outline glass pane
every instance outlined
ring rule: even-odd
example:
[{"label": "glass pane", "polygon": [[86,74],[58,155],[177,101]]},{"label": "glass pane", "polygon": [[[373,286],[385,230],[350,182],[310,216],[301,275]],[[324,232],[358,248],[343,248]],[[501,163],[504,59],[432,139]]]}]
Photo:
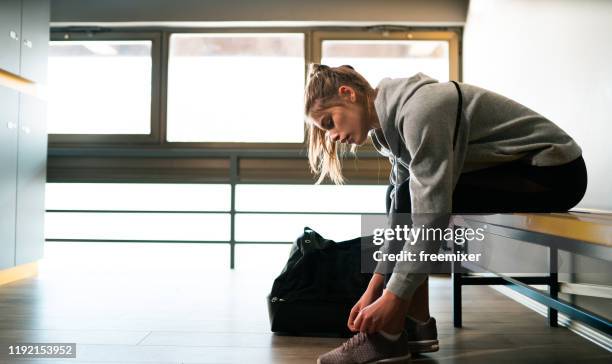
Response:
[{"label": "glass pane", "polygon": [[189,214],[173,213],[169,214],[147,213],[57,213],[46,213],[45,219],[45,238],[50,239],[115,239],[138,240],[204,240],[227,241],[230,237],[230,214]]},{"label": "glass pane", "polygon": [[226,184],[151,184],[129,183],[46,183],[46,209],[51,210],[147,210],[174,211],[230,211],[230,186]]},{"label": "glass pane", "polygon": [[235,219],[236,237],[236,241],[257,241],[280,242],[292,242],[303,233],[304,227],[308,226],[326,238],[338,241],[352,239],[361,236],[361,215],[334,215],[328,214],[324,215],[312,214],[250,214],[242,213],[236,215]]},{"label": "glass pane", "polygon": [[[116,281],[107,277],[116,278],[122,282],[125,273],[140,274],[150,279],[152,274],[157,276],[165,271],[180,272],[196,276],[207,271],[224,271],[229,269],[229,244],[138,243],[120,243],[116,244],[88,242],[46,242],[44,246],[44,257],[40,261],[41,279],[48,279],[53,275],[61,275],[65,282],[74,279],[75,272],[84,273],[92,272],[101,274],[111,282]],[[60,299],[65,296],[57,293],[57,289],[75,290],[71,284],[62,284],[61,287],[53,285],[54,297]],[[61,307],[65,307],[66,302],[63,298]],[[154,280],[151,284],[160,283]]]},{"label": "glass pane", "polygon": [[152,66],[151,53],[152,41],[147,41],[50,41],[48,71],[48,134],[150,134],[151,84]]},{"label": "glass pane", "polygon": [[258,272],[272,272],[279,273],[288,260],[291,244],[237,244],[235,248],[235,264],[236,270]]},{"label": "glass pane", "polygon": [[173,142],[303,142],[304,44],[303,34],[172,34],[170,42],[170,51],[168,83],[168,115],[167,140]]},{"label": "glass pane", "polygon": [[273,211],[312,212],[343,212],[366,213],[385,213],[385,203],[386,185],[349,185],[338,186],[332,185],[270,185],[242,184],[236,186],[236,211]]},{"label": "glass pane", "polygon": [[403,40],[327,40],[322,42],[322,56],[321,63],[332,66],[338,66],[346,64],[351,65],[366,78],[372,87],[376,87],[381,79],[386,77],[397,78],[409,77],[421,71],[441,82],[449,81],[449,50],[447,41]]}]

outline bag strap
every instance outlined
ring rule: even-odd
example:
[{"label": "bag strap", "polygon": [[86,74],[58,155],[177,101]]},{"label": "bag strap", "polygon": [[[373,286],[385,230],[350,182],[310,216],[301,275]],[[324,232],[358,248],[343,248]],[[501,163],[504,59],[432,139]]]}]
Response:
[{"label": "bag strap", "polygon": [[459,127],[461,119],[462,105],[462,95],[461,90],[457,82],[453,81],[449,81],[454,84],[457,90],[458,96],[458,103],[457,110],[455,127],[453,139],[453,150],[454,150],[456,143],[458,135]]}]

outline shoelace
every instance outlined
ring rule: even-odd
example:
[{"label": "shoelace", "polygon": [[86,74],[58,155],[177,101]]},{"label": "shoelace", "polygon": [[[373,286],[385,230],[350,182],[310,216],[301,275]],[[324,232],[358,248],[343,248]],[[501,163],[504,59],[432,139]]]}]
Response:
[{"label": "shoelace", "polygon": [[345,351],[349,349],[357,346],[364,342],[367,336],[367,334],[360,332],[359,333],[350,338],[349,340],[342,344],[343,350]]}]

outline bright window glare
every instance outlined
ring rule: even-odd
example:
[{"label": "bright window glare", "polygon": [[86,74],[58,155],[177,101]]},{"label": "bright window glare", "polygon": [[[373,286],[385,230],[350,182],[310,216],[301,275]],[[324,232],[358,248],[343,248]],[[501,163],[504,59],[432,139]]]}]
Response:
[{"label": "bright window glare", "polygon": [[[384,213],[386,185],[349,185],[237,184],[236,191],[235,241],[292,243],[303,233],[304,227],[309,226],[326,238],[338,241],[348,240],[361,236],[361,213]],[[229,241],[231,228],[230,213],[110,213],[48,212],[45,221],[45,239],[152,240],[164,240]],[[227,184],[97,183],[46,183],[46,210],[101,210],[230,211],[231,187]],[[279,271],[286,262],[291,244],[236,244],[236,268],[251,271]],[[223,248],[206,250],[215,255],[208,258],[222,261],[223,270],[229,266],[229,257]],[[152,248],[137,244],[127,249],[131,251],[140,249],[147,254]],[[336,212],[340,214],[305,214],[299,212]],[[123,250],[117,245],[110,245],[116,247],[117,254]],[[177,249],[185,249],[183,244],[177,243]],[[241,211],[262,211],[262,213],[246,213]],[[84,252],[95,251],[79,247]],[[86,245],[96,243],[80,243]]]},{"label": "bright window glare", "polygon": [[273,185],[241,184],[236,186],[236,211],[275,211],[282,212],[286,211],[303,212],[343,212],[366,213],[385,213],[385,195],[387,186],[371,185],[347,185],[343,186],[327,185]]},{"label": "bright window glare", "polygon": [[249,241],[292,242],[303,233],[304,227],[309,227],[328,239],[339,241],[352,239],[361,236],[361,215],[335,215],[327,214],[323,215],[311,214],[249,214],[241,213],[236,215],[235,220],[235,235],[237,241]]},{"label": "bright window glare", "polygon": [[152,74],[151,41],[51,41],[50,46],[48,68],[48,134],[149,134],[151,121],[151,80]]},{"label": "bright window glare", "polygon": [[304,34],[276,34],[172,34],[170,41],[170,51],[168,77],[168,113],[167,140],[171,142],[290,142],[301,143],[303,139]]},{"label": "bright window glare", "polygon": [[409,40],[326,40],[322,42],[322,54],[321,63],[331,66],[338,66],[347,64],[352,66],[367,79],[371,86],[375,87],[384,77],[397,78],[409,77],[421,71],[441,82],[449,81],[449,53],[448,42],[444,41]]},{"label": "bright window glare", "polygon": [[228,241],[230,237],[230,215],[210,213],[206,214],[156,213],[64,213],[56,212],[45,214],[45,239],[100,239],[123,240],[175,240]]},{"label": "bright window glare", "polygon": [[257,272],[280,272],[287,261],[291,248],[291,244],[238,244],[235,248],[235,259],[236,269]]},{"label": "bright window glare", "polygon": [[[123,280],[125,272],[138,274],[151,279],[151,274],[162,273],[167,270],[175,272],[182,272],[195,276],[203,271],[217,271],[229,269],[229,244],[192,244],[170,243],[123,243],[65,242],[45,242],[44,257],[40,261],[40,278],[44,279],[50,276],[59,275],[65,280],[80,279],[75,277],[75,272],[100,274],[105,277],[118,277],[109,280],[114,286]],[[60,287],[53,286],[53,296],[58,298],[58,304],[65,308],[66,302],[65,298],[72,294],[71,301],[80,297],[74,295],[74,286],[65,284]],[[56,291],[63,287],[68,290],[64,296]],[[158,284],[159,280],[149,283],[145,280],[141,280],[140,284]]]},{"label": "bright window glare", "polygon": [[149,210],[172,211],[230,211],[230,185],[224,184],[171,184],[137,183],[47,183],[45,196],[46,202],[46,209],[51,210],[67,209],[72,210]]}]

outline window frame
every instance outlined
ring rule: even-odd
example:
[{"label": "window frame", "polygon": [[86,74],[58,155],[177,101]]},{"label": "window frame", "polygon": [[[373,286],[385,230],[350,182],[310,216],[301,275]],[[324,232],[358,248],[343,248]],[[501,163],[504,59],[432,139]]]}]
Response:
[{"label": "window frame", "polygon": [[[438,29],[416,28],[398,28],[376,27],[369,30],[350,29],[328,30],[316,30],[312,32],[311,40],[312,55],[313,59],[320,63],[322,58],[323,41],[330,40],[426,40],[447,41],[449,46],[449,79],[460,82],[461,78],[461,71],[460,42],[461,32],[460,28],[450,28],[443,30]],[[376,150],[370,141],[359,148],[364,152],[375,153]]]},{"label": "window frame", "polygon": [[409,28],[404,30],[357,31],[345,31],[347,30],[333,31],[328,30],[322,31],[314,31],[311,39],[313,51],[313,57],[320,62],[322,55],[322,47],[323,41],[330,40],[407,40],[411,41],[425,40],[444,41],[448,42],[449,48],[449,76],[450,80],[461,81],[460,52],[460,33],[458,29],[440,30],[427,30],[413,29]]},{"label": "window frame", "polygon": [[170,39],[173,34],[213,34],[222,33],[229,34],[233,33],[237,34],[256,33],[302,34],[304,41],[304,56],[303,85],[305,85],[307,73],[307,68],[311,58],[311,50],[309,46],[309,30],[302,28],[189,28],[180,28],[169,30],[163,32],[163,48],[164,52],[162,56],[164,64],[162,82],[163,86],[162,88],[161,121],[161,133],[160,143],[170,148],[187,148],[224,149],[256,149],[260,150],[299,149],[306,147],[307,138],[306,134],[307,128],[303,125],[304,137],[301,143],[284,142],[276,143],[236,142],[175,142],[167,141],[167,123],[168,79],[170,48]]},{"label": "window frame", "polygon": [[[55,182],[86,181],[144,181],[151,180],[169,182],[200,182],[204,179],[219,182],[229,181],[234,174],[242,182],[256,182],[310,183],[314,182],[304,163],[307,157],[307,127],[304,123],[304,143],[166,142],[167,104],[167,84],[170,35],[179,33],[304,33],[304,82],[306,78],[308,64],[321,62],[322,40],[383,40],[387,39],[444,40],[449,42],[450,79],[461,81],[461,37],[463,30],[461,26],[443,27],[404,27],[387,25],[373,27],[353,26],[247,27],[111,27],[107,28],[69,27],[52,28],[52,40],[61,40],[67,32],[74,40],[95,39],[122,40],[145,39],[153,40],[152,111],[152,133],[148,135],[112,135],[54,134],[49,135],[50,179]],[[387,168],[386,159],[377,152],[372,144],[368,142],[357,149],[354,163],[345,163],[346,172],[352,184],[379,183],[386,179]],[[209,176],[192,176],[184,173],[172,174],[169,165],[188,163],[194,169],[196,161],[210,160],[224,165]],[[121,160],[145,161],[150,168],[137,170],[121,165]],[[85,170],[79,170],[74,166],[85,163],[89,167]]]},{"label": "window frame", "polygon": [[161,119],[159,111],[161,84],[160,86],[161,66],[161,34],[158,32],[129,32],[99,31],[91,30],[86,32],[78,31],[52,31],[50,37],[50,41],[114,41],[118,40],[129,41],[151,41],[151,86],[150,119],[150,134],[48,134],[49,142],[49,146],[60,146],[69,147],[75,144],[86,144],[87,146],[100,145],[133,144],[159,144]]}]

